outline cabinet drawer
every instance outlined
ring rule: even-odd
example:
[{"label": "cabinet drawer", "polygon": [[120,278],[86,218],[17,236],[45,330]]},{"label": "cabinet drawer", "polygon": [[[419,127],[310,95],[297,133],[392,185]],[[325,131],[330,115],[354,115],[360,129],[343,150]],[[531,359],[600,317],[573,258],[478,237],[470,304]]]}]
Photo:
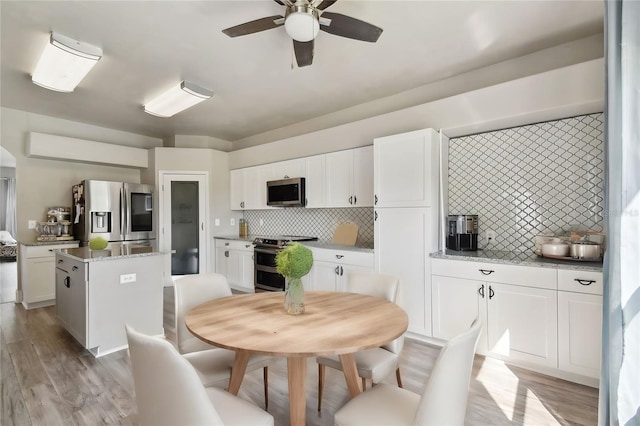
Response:
[{"label": "cabinet drawer", "polygon": [[551,268],[542,268],[516,265],[500,264],[484,262],[449,260],[445,259],[432,259],[432,274],[446,276],[484,281],[550,289],[557,289],[557,277],[556,270]]},{"label": "cabinet drawer", "polygon": [[78,243],[72,243],[70,244],[65,244],[59,245],[57,244],[53,245],[31,246],[22,246],[24,253],[25,257],[29,258],[44,257],[55,257],[55,252],[54,250],[71,248],[78,247]]},{"label": "cabinet drawer", "polygon": [[320,261],[355,265],[373,269],[374,261],[373,253],[363,252],[357,252],[345,250],[344,251],[340,250],[324,249],[311,248],[314,257],[314,261]]},{"label": "cabinet drawer", "polygon": [[216,245],[215,243],[216,248],[224,248],[234,250],[253,251],[254,245],[249,241],[234,240],[222,239],[216,239]]},{"label": "cabinet drawer", "polygon": [[601,295],[603,294],[603,274],[600,272],[570,270],[558,269],[558,289],[564,291]]}]

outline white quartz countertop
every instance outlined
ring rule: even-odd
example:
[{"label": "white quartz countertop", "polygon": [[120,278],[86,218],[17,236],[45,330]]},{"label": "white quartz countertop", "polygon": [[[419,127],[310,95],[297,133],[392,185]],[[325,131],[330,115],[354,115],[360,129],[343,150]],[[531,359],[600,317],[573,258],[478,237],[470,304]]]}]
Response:
[{"label": "white quartz countertop", "polygon": [[571,270],[602,272],[602,262],[565,260],[546,258],[537,256],[533,253],[513,252],[490,250],[464,251],[447,250],[435,252],[430,254],[430,258],[459,260],[481,262],[521,265],[549,268],[555,268]]},{"label": "white quartz countertop", "polygon": [[25,246],[41,246],[58,245],[75,244],[79,244],[79,240],[54,240],[50,241],[19,241],[19,244],[21,244]]},{"label": "white quartz countertop", "polygon": [[110,260],[150,256],[164,255],[166,253],[155,252],[152,247],[142,246],[117,245],[111,248],[103,250],[92,250],[88,247],[81,247],[56,250],[56,254],[68,257],[72,259],[84,262],[106,261]]}]

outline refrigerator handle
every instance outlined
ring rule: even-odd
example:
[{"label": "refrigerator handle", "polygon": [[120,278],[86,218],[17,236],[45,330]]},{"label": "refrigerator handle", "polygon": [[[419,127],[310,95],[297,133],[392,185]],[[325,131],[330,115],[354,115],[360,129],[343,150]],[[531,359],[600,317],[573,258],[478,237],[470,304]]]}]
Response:
[{"label": "refrigerator handle", "polygon": [[125,223],[127,219],[126,216],[126,194],[124,188],[120,188],[120,229],[121,239],[124,239],[124,236],[126,232],[126,225]]}]

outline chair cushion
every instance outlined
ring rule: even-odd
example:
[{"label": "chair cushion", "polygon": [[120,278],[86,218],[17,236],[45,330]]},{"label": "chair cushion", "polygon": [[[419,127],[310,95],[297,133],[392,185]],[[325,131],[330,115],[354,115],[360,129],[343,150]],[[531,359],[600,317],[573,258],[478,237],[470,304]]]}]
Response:
[{"label": "chair cushion", "polygon": [[[354,354],[359,376],[371,380],[375,383],[379,383],[394,372],[398,367],[399,358],[398,355],[382,348],[373,348],[360,351]],[[324,356],[316,358],[318,363],[339,370],[343,370],[338,356]]]},{"label": "chair cushion", "polygon": [[231,369],[235,355],[233,351],[219,348],[196,352],[193,352],[182,355],[196,370],[202,382],[205,387],[214,386],[218,386],[222,387],[226,385],[230,379]]},{"label": "chair cushion", "polygon": [[246,401],[223,390],[215,388],[206,388],[209,397],[216,409],[224,425],[242,425],[263,426],[274,425],[274,420],[271,414],[259,408],[250,402]]},{"label": "chair cushion", "polygon": [[[188,360],[198,373],[203,384],[206,387],[214,386],[219,387],[223,387],[227,385],[230,377],[235,355],[235,352],[225,349],[212,347],[212,349],[184,354],[183,357]],[[256,355],[250,357],[246,370],[248,372],[266,367],[273,361],[272,357],[261,355]]]},{"label": "chair cushion", "polygon": [[355,426],[359,425],[366,426],[392,426],[412,425],[420,400],[420,395],[392,385],[383,383],[375,386],[353,398],[335,413],[334,422],[335,426]]}]

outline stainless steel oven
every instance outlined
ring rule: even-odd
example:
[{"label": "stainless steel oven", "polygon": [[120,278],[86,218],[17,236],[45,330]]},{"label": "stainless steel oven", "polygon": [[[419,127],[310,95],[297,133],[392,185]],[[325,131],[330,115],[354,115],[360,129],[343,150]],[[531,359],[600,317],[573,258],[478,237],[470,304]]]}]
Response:
[{"label": "stainless steel oven", "polygon": [[275,259],[278,252],[284,249],[289,242],[296,241],[314,241],[318,239],[314,237],[290,236],[281,236],[279,237],[257,238],[253,241],[255,246],[254,251],[254,287],[256,292],[273,291],[285,291],[286,278],[277,272]]}]

